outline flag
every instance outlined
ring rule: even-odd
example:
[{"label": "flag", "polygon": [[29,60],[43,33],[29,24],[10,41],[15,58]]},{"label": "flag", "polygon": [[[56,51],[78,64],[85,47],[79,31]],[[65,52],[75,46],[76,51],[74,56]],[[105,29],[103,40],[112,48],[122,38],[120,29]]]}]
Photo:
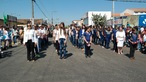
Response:
[{"label": "flag", "polygon": [[5,15],[3,15],[4,19],[4,22],[6,25],[7,21],[7,16]]}]

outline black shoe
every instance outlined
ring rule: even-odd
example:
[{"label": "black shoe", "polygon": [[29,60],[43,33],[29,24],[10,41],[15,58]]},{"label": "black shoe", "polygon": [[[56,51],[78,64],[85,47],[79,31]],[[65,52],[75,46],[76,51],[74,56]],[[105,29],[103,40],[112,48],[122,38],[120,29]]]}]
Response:
[{"label": "black shoe", "polygon": [[89,56],[86,55],[85,57],[87,58]]},{"label": "black shoe", "polygon": [[63,59],[63,57],[60,57],[60,59]]},{"label": "black shoe", "polygon": [[67,57],[62,57],[65,59],[67,59]]}]

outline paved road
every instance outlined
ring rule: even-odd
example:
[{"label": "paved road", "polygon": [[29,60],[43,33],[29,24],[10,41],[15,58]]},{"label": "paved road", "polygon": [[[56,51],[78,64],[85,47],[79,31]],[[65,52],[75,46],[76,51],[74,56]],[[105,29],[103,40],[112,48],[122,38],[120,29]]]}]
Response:
[{"label": "paved road", "polygon": [[[55,51],[55,48],[51,45],[45,50],[41,52],[42,57],[40,58],[35,62],[27,62],[26,57],[26,50],[24,46],[21,46],[17,47],[7,50],[7,54],[5,54],[6,57],[0,59],[0,82],[146,82],[146,55],[142,54],[137,51],[136,52],[136,56],[135,54],[136,59],[135,61],[131,61],[127,56],[123,55],[118,55],[110,50],[102,49],[101,46],[96,45],[92,45],[93,53],[92,57],[90,58],[85,58],[85,57],[82,51],[76,48],[74,48],[68,41],[68,48],[67,46],[68,54],[68,58],[61,61]],[[128,54],[129,53],[129,49],[128,48],[124,48],[124,54]]]}]

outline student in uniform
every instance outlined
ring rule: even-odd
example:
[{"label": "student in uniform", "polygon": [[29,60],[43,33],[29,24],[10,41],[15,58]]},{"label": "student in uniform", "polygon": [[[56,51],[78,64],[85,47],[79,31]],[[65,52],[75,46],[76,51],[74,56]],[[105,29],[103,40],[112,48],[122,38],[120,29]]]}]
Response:
[{"label": "student in uniform", "polygon": [[91,28],[89,27],[87,27],[87,29],[85,33],[84,34],[85,49],[85,56],[86,58],[91,56],[90,47],[91,47],[92,39]]},{"label": "student in uniform", "polygon": [[2,52],[3,54],[2,49],[2,43],[3,33],[3,29],[2,31],[3,27],[4,26],[0,25],[0,59],[2,56]]},{"label": "student in uniform", "polygon": [[57,54],[58,52],[59,54],[59,27],[56,23],[55,28],[53,32],[54,42]]},{"label": "student in uniform", "polygon": [[30,22],[28,22],[27,28],[24,33],[24,39],[23,44],[26,45],[27,51],[27,58],[28,62],[32,60],[33,61],[35,61],[35,55],[34,50],[36,43],[37,45],[36,38],[36,37],[34,29],[33,30]]},{"label": "student in uniform", "polygon": [[[60,50],[59,54],[60,52],[59,56],[60,54],[60,59],[64,59],[63,58],[65,59],[66,58],[66,54],[67,40],[67,34],[65,30],[65,25],[63,21],[60,25],[59,34],[59,42],[60,46],[59,44],[60,48],[59,52]],[[63,56],[63,54],[64,54],[64,55]]]},{"label": "student in uniform", "polygon": [[131,60],[135,59],[134,54],[137,47],[138,41],[138,34],[136,33],[136,29],[134,28],[133,27],[132,32],[129,40],[130,44],[130,58]]}]

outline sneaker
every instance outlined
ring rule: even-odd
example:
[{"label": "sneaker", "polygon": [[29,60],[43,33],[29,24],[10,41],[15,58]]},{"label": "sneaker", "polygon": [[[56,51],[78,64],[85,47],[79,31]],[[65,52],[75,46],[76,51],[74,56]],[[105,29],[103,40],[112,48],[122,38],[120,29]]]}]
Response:
[{"label": "sneaker", "polygon": [[119,54],[124,54],[122,52]]},{"label": "sneaker", "polygon": [[32,60],[32,62],[35,62],[35,60]]}]

